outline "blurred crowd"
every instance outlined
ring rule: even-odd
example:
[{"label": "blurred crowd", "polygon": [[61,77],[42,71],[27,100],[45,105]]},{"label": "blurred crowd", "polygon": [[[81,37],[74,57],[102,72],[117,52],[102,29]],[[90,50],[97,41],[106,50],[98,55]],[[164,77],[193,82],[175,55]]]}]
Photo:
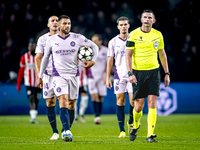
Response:
[{"label": "blurred crowd", "polygon": [[193,0],[188,0],[184,1],[180,0],[167,0],[141,1],[135,0],[131,1],[97,0],[66,1],[62,0],[58,1],[50,0],[47,2],[41,2],[37,0],[17,1],[19,2],[8,0],[1,0],[0,5],[0,68],[1,72],[0,77],[0,83],[15,83],[18,70],[19,70],[19,63],[21,55],[27,51],[29,38],[33,38],[37,41],[38,37],[47,32],[48,32],[47,23],[48,19],[51,15],[55,15],[59,16],[63,14],[67,15],[71,18],[72,24],[72,32],[81,33],[90,39],[93,34],[98,33],[102,35],[103,39],[103,45],[107,46],[110,39],[117,35],[118,31],[116,27],[116,21],[119,16],[127,16],[130,20],[130,24],[131,26],[130,31],[140,26],[140,15],[144,9],[152,9],[155,13],[157,21],[153,27],[162,32],[164,37],[166,53],[167,53],[172,82],[173,81],[200,81],[197,75],[197,70],[199,64],[198,59],[200,59],[200,55],[198,51],[200,48],[200,44],[197,43],[200,38],[200,31],[198,28],[200,25],[200,18],[198,14],[198,4]]}]

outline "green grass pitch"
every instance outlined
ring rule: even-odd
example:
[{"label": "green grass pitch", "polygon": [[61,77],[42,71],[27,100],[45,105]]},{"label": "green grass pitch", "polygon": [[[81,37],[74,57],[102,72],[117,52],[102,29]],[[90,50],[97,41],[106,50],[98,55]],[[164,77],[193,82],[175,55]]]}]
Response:
[{"label": "green grass pitch", "polygon": [[[181,150],[186,149],[193,150],[200,149],[200,114],[193,115],[195,114],[177,114],[179,115],[159,116],[157,118],[157,122],[155,130],[155,134],[157,134],[158,143],[146,143],[147,127],[147,115],[143,115],[141,121],[141,127],[138,132],[138,136],[134,142],[129,140],[128,133],[126,138],[122,139],[118,139],[119,129],[116,115],[101,115],[102,125],[95,125],[93,121],[94,117],[93,115],[86,115],[85,118],[87,122],[83,123],[78,122],[73,124],[71,130],[73,134],[73,142],[65,142],[60,138],[59,140],[53,141],[49,139],[52,135],[52,131],[50,126],[46,115],[39,115],[37,118],[39,124],[29,124],[29,116],[0,116],[0,150],[14,150],[18,149],[23,150],[23,149],[28,150],[34,149],[36,150],[49,149],[56,150],[61,149],[72,150],[76,149],[85,150],[98,150],[98,149],[102,150],[135,149],[142,150],[151,149],[155,150],[164,149],[168,150],[169,149]],[[60,132],[61,129],[61,124],[59,116],[57,116],[57,125]],[[126,115],[126,122],[128,119],[128,115]],[[125,123],[125,128],[127,133],[127,127]]]}]

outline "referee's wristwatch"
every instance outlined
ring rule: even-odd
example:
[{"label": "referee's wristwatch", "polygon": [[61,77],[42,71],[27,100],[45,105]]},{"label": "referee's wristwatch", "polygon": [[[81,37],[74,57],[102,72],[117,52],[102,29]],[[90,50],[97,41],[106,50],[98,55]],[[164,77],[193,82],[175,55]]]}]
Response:
[{"label": "referee's wristwatch", "polygon": [[128,75],[129,77],[135,74],[132,73],[134,72],[129,71],[128,70]]},{"label": "referee's wristwatch", "polygon": [[165,73],[165,75],[170,75],[170,72],[166,72],[168,73]]}]

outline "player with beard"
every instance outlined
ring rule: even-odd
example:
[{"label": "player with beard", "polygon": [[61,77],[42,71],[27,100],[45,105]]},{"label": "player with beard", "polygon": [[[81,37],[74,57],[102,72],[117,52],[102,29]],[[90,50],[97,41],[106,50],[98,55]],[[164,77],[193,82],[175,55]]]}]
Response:
[{"label": "player with beard", "polygon": [[37,74],[35,66],[35,50],[36,44],[34,40],[32,39],[30,39],[28,46],[28,52],[27,52],[21,56],[20,63],[20,67],[18,75],[17,85],[17,89],[20,94],[21,92],[21,88],[20,84],[21,84],[23,77],[24,79],[24,85],[26,86],[27,94],[29,101],[30,110],[29,112],[31,117],[30,122],[33,123],[37,123],[36,118],[36,117],[38,113],[38,100],[40,99],[41,95],[41,88],[40,90],[37,86]]},{"label": "player with beard", "polygon": [[81,46],[88,46],[92,48],[94,55],[91,61],[84,61],[82,66],[86,68],[92,67],[95,63],[96,58],[98,54],[98,46],[91,41],[87,39],[82,35],[70,32],[71,26],[71,21],[69,17],[65,15],[61,15],[58,20],[60,31],[59,33],[54,35],[50,37],[47,43],[45,48],[45,52],[44,56],[42,60],[40,71],[38,82],[38,87],[42,87],[43,85],[42,77],[48,64],[51,53],[52,55],[53,77],[53,87],[55,94],[58,98],[60,110],[60,117],[62,124],[62,139],[67,142],[72,141],[73,137],[70,128],[72,125],[74,118],[74,111],[75,103],[78,98],[79,87],[78,82],[79,78],[78,73],[78,62],[77,55],[78,51]]},{"label": "player with beard", "polygon": [[[55,108],[56,100],[55,94],[53,90],[53,86],[52,79],[53,81],[52,70],[52,63],[50,58],[48,66],[43,76],[43,84],[44,82],[43,91],[43,98],[46,99],[47,113],[48,119],[50,124],[53,131],[53,134],[50,140],[55,140],[59,139],[59,134],[57,129],[56,118]],[[56,16],[52,16],[48,19],[48,23],[47,25],[49,29],[49,32],[39,37],[37,44],[36,51],[35,49],[36,57],[35,64],[38,75],[39,75],[40,68],[41,64],[42,58],[45,52],[46,43],[49,38],[50,37],[55,34],[58,33],[58,17]]]},{"label": "player with beard", "polygon": [[111,39],[109,43],[107,57],[108,55],[107,69],[106,82],[106,86],[110,89],[112,88],[112,84],[110,78],[114,60],[115,60],[114,82],[114,93],[116,94],[117,102],[117,115],[120,132],[119,138],[125,138],[126,136],[124,125],[125,115],[124,111],[125,103],[125,93],[128,93],[129,97],[130,104],[130,108],[129,113],[130,111],[130,117],[128,122],[127,123],[128,129],[128,133],[130,133],[130,130],[133,126],[133,118],[132,113],[134,105],[134,101],[132,100],[133,96],[132,86],[130,82],[129,83],[128,72],[126,65],[126,41],[129,34],[129,27],[130,27],[128,18],[126,17],[120,17],[117,21],[117,27],[119,30],[120,34]]}]

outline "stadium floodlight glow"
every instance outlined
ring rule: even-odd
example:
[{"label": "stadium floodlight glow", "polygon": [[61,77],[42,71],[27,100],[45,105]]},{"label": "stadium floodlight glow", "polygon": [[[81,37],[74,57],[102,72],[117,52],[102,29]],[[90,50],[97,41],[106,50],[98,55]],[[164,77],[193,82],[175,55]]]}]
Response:
[{"label": "stadium floodlight glow", "polygon": [[165,88],[165,87],[164,83],[161,83],[160,86],[160,96],[158,97],[157,104],[157,114],[160,116],[166,116],[172,113],[177,110],[177,94],[176,90],[172,89],[174,88],[169,87],[169,86]]}]

